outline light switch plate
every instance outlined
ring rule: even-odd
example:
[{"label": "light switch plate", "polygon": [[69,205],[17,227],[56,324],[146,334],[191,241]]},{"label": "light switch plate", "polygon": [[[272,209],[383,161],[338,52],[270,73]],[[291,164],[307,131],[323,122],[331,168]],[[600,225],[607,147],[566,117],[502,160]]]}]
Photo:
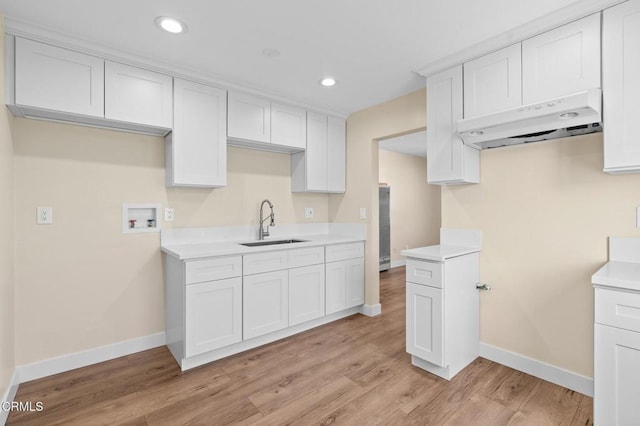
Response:
[{"label": "light switch plate", "polygon": [[359,218],[362,219],[366,219],[366,209],[365,207],[361,207],[359,211]]},{"label": "light switch plate", "polygon": [[637,209],[636,226],[636,227],[640,227],[640,206],[638,206]]},{"label": "light switch plate", "polygon": [[312,208],[305,208],[304,213],[305,211],[305,218],[313,218],[314,214],[314,209]]}]

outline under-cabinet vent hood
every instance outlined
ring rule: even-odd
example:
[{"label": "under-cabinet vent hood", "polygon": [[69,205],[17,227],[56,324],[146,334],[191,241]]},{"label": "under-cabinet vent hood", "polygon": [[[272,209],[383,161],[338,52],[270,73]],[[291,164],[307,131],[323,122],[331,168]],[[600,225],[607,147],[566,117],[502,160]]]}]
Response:
[{"label": "under-cabinet vent hood", "polygon": [[490,114],[457,121],[458,132],[466,145],[479,149],[495,148],[499,147],[597,132],[602,131],[601,120],[601,89],[592,89],[548,101],[522,106]]}]

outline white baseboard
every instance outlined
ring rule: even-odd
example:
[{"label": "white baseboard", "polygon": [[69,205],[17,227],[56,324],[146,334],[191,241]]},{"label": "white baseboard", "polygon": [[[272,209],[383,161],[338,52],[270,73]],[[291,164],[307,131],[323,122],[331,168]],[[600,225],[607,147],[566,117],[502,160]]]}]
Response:
[{"label": "white baseboard", "polygon": [[380,302],[379,304],[371,305],[362,305],[359,310],[359,313],[371,317],[375,316],[380,315],[382,311]]},{"label": "white baseboard", "polygon": [[[19,384],[19,371],[15,368],[7,388],[6,392],[0,400],[0,402],[10,402],[14,401],[18,388]],[[4,411],[0,406],[0,425],[4,425],[8,419],[9,411]]]},{"label": "white baseboard", "polygon": [[154,334],[99,347],[80,352],[65,355],[21,366],[18,367],[19,382],[22,383],[90,365],[127,355],[161,346],[166,344],[166,338],[164,332]]},{"label": "white baseboard", "polygon": [[402,259],[398,260],[392,260],[390,263],[390,268],[392,268],[401,267],[406,265],[406,259]]},{"label": "white baseboard", "polygon": [[593,379],[534,359],[481,342],[480,345],[480,356],[547,381],[581,393],[588,396],[593,397]]}]

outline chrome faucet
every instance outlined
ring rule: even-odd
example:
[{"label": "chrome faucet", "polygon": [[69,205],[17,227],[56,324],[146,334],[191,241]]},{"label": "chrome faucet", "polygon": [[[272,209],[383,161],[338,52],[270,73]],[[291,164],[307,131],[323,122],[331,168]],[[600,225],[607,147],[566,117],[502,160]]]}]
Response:
[{"label": "chrome faucet", "polygon": [[[274,219],[275,217],[272,203],[267,199],[262,201],[260,208],[259,225],[258,239],[263,241],[265,237],[269,236],[269,226],[275,226],[275,222]],[[270,210],[270,214],[264,219],[263,212],[263,208],[265,203],[269,206]],[[270,219],[270,224],[266,225],[266,231],[263,226],[263,222]]]}]

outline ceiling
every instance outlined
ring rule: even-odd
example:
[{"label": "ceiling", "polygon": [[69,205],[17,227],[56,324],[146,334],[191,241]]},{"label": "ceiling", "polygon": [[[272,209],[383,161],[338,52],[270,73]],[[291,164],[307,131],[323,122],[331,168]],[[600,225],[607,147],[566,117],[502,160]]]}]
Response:
[{"label": "ceiling", "polygon": [[[571,4],[576,0],[446,0],[325,0],[321,1],[301,0],[120,0],[98,1],[76,0],[0,0],[0,10],[5,16],[50,30],[97,46],[118,50],[145,60],[171,64],[215,79],[284,97],[296,102],[345,114],[374,105],[424,87],[424,79],[413,72],[426,65]],[[157,16],[172,16],[186,23],[189,29],[185,34],[175,35],[162,32],[153,24]],[[331,88],[323,88],[318,81],[327,74],[335,77],[339,83]],[[276,49],[280,54],[274,58],[263,54],[264,49]]]},{"label": "ceiling", "polygon": [[426,149],[426,130],[383,140],[379,142],[379,148],[382,149],[408,155],[422,157],[426,158],[427,154]]}]

